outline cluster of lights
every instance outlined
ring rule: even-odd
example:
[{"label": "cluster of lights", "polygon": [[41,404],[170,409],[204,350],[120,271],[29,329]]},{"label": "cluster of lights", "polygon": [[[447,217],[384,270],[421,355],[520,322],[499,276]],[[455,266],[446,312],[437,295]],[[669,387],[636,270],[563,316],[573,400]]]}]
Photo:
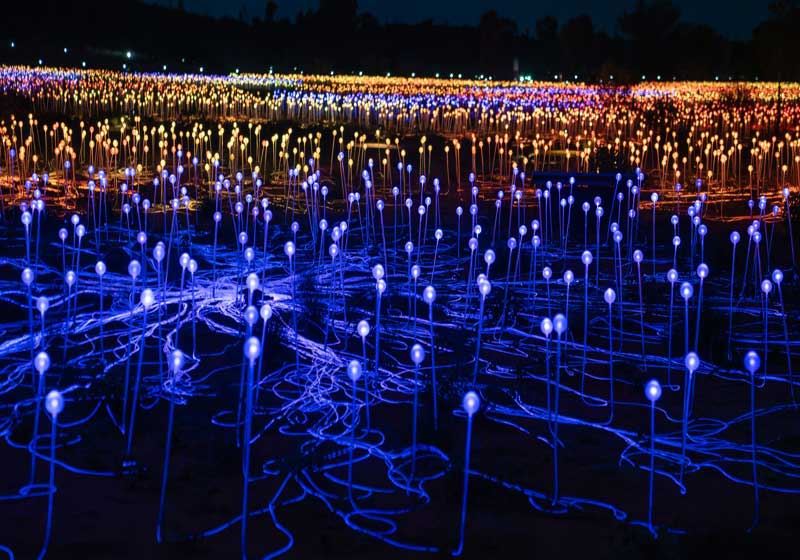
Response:
[{"label": "cluster of lights", "polygon": [[[490,82],[451,75],[451,78],[240,73],[238,68],[228,76],[203,75],[203,65],[197,73],[174,76],[78,69],[0,67],[0,89],[29,101],[34,110],[28,116],[10,115],[0,122],[1,152],[8,188],[3,192],[21,209],[26,248],[29,249],[34,215],[38,221],[45,202],[61,208],[82,208],[89,216],[83,223],[76,212],[71,218],[77,267],[62,271],[66,286],[66,327],[73,299],[77,315],[78,301],[94,296],[77,290],[86,281],[87,266],[80,267],[81,239],[99,232],[95,203],[104,205],[106,192],[112,192],[116,202],[110,214],[119,216],[118,234],[94,239],[96,250],[141,245],[142,258],[128,261],[128,274],[113,274],[102,260],[93,267],[98,278],[101,307],[104,282],[119,283],[117,293],[141,290],[138,298],[118,299],[111,320],[101,309],[97,321],[87,321],[80,336],[88,336],[98,323],[100,329],[124,325],[126,305],[142,334],[136,351],[127,346],[126,353],[139,352],[135,383],[138,389],[143,357],[150,339],[164,336],[160,329],[148,330],[148,312],[159,327],[169,325],[170,341],[182,340],[187,352],[173,349],[165,366],[173,385],[159,383],[164,397],[190,365],[201,367],[203,351],[188,353],[188,324],[192,322],[191,340],[196,343],[194,324],[210,316],[197,316],[194,297],[203,298],[209,312],[242,321],[246,331],[239,395],[246,393],[242,441],[245,497],[241,518],[243,550],[245,549],[254,372],[262,372],[262,361],[272,348],[253,329],[261,317],[265,334],[273,304],[264,302],[267,288],[254,270],[266,272],[263,262],[274,257],[289,260],[286,283],[277,281],[277,268],[270,270],[270,282],[292,295],[273,298],[275,313],[292,315],[292,335],[281,351],[294,349],[295,370],[275,370],[299,385],[312,381],[323,361],[325,369],[332,363],[327,359],[341,349],[335,341],[329,346],[327,329],[324,344],[319,344],[313,332],[300,344],[297,314],[303,310],[304,294],[297,295],[297,278],[304,274],[323,279],[313,290],[330,290],[330,301],[341,299],[346,313],[345,269],[349,278],[365,272],[363,262],[384,259],[371,267],[377,301],[374,328],[367,320],[359,320],[354,331],[361,338],[363,360],[346,351],[338,364],[348,386],[337,386],[337,376],[325,371],[326,385],[317,384],[312,398],[291,394],[292,406],[303,406],[303,418],[294,416],[292,434],[315,437],[324,432],[328,442],[351,446],[356,440],[380,450],[379,425],[369,426],[369,400],[393,391],[415,394],[411,454],[364,454],[364,462],[380,457],[382,469],[399,456],[411,474],[391,477],[390,482],[409,493],[417,452],[416,432],[420,376],[430,373],[436,426],[435,360],[438,350],[433,328],[452,328],[461,315],[471,324],[470,297],[479,299],[471,387],[477,387],[499,371],[498,384],[508,380],[502,370],[483,366],[509,350],[543,354],[547,411],[539,405],[528,408],[518,390],[512,407],[497,406],[504,392],[467,390],[460,403],[468,425],[459,553],[463,544],[472,420],[482,410],[513,425],[522,415],[548,422],[545,430],[553,439],[554,490],[551,507],[575,508],[578,499],[558,499],[558,432],[562,371],[586,375],[587,333],[598,328],[588,321],[589,311],[601,314],[600,330],[608,327],[607,348],[589,348],[594,354],[589,369],[607,368],[609,419],[600,425],[590,415],[576,423],[577,396],[602,402],[582,381],[579,389],[562,396],[573,400],[568,423],[581,428],[596,426],[604,435],[616,434],[626,443],[622,458],[633,462],[642,449],[629,427],[614,424],[614,360],[636,361],[631,342],[639,342],[622,315],[635,308],[630,300],[633,284],[638,284],[641,365],[651,371],[682,365],[685,368],[683,439],[679,461],[673,434],[660,442],[660,470],[679,465],[681,485],[686,456],[687,430],[698,431],[698,423],[689,423],[687,406],[694,398],[695,373],[710,374],[712,363],[701,360],[697,342],[690,346],[689,301],[700,333],[704,281],[713,273],[704,261],[686,271],[685,244],[681,262],[675,256],[682,239],[702,256],[706,234],[717,225],[702,220],[712,201],[721,207],[734,190],[741,199],[750,190],[748,268],[751,250],[760,259],[762,233],[773,232],[788,207],[789,183],[800,184],[800,85],[783,85],[783,124],[789,129],[781,137],[762,133],[775,119],[776,84],[749,84],[752,104],[745,113],[733,115],[724,101],[731,91],[715,81],[701,84],[661,83],[660,78],[628,89],[532,80]],[[645,352],[645,315],[642,294],[641,265],[654,264],[651,283],[676,286],[686,310],[686,356],[681,363],[662,356],[655,360]],[[413,364],[413,384],[375,385],[387,370],[396,366],[380,362],[380,296],[399,294],[404,264],[395,257],[408,258],[408,285],[410,295],[413,280],[413,329],[411,295],[408,297],[408,316],[389,315],[384,333],[395,335],[401,328],[408,343],[404,360]],[[592,199],[577,186],[575,178],[541,183],[531,179],[538,170],[593,173],[599,150],[608,150],[627,177],[621,172],[610,178],[605,222],[602,196]],[[176,258],[182,269],[173,321],[165,300],[167,277],[162,277],[162,260],[168,271],[175,253],[208,242],[210,236],[192,235],[206,225],[213,228],[212,272],[202,271],[202,290],[194,289],[198,264],[186,251]],[[331,429],[302,432],[302,423],[322,401],[328,409],[332,400],[323,391],[332,385],[337,392],[353,386],[351,411],[342,426],[347,428],[347,439],[336,439]],[[572,353],[581,346],[570,342],[572,322],[580,322],[578,312],[570,316],[570,287],[581,278],[569,269],[563,270],[569,259],[577,262],[581,235],[569,238],[570,228],[583,227],[583,363],[579,369]],[[283,248],[268,254],[270,199],[290,204],[297,222],[272,225]],[[148,234],[158,233],[160,219],[147,212],[160,206],[164,217],[161,237],[175,250],[170,258],[163,240],[151,248],[157,269],[156,278],[146,279]],[[430,343],[418,335],[417,280],[431,278],[420,298],[429,308]],[[775,289],[781,299],[782,271],[775,270],[770,279],[761,279],[754,304],[761,311]],[[672,332],[672,291],[670,292],[669,328],[661,309],[650,319],[648,343],[652,352],[656,336]],[[468,211],[458,205],[454,214],[458,217],[457,233],[439,217],[439,203],[472,198]],[[721,425],[715,424],[714,438],[689,438],[690,450],[712,448],[725,458]],[[655,379],[643,386],[653,417],[663,393],[678,387]],[[640,230],[641,208],[653,209],[653,253],[647,257]],[[656,205],[677,209],[671,219],[658,214],[666,233],[663,260],[656,250]],[[64,410],[60,393],[49,393],[42,402],[54,420]],[[202,201],[216,202],[213,223],[202,224],[202,213],[191,214]],[[36,117],[57,105],[72,117],[61,123]],[[653,113],[667,103],[674,117],[664,132]],[[470,251],[465,295],[451,280],[463,275],[465,246]],[[616,245],[614,256],[601,255],[600,226]],[[484,321],[494,329],[492,348],[480,353]],[[760,357],[750,352],[744,362],[753,379],[761,367]],[[531,310],[528,315],[511,313],[517,323],[515,330],[507,322],[507,304]],[[341,330],[335,305],[325,306],[330,329]],[[650,435],[651,489],[655,471],[655,430],[653,420]],[[129,456],[137,402],[131,402],[131,420],[125,425]],[[39,353],[33,367],[42,375],[50,367],[49,356]],[[218,254],[218,229],[230,223],[236,236],[221,242]],[[24,268],[22,279],[31,302],[30,286],[36,281],[33,268]],[[435,323],[434,304],[446,308],[449,324]],[[348,501],[358,513],[352,490],[352,449],[349,458]],[[397,211],[408,210],[408,238],[402,223],[399,243]],[[289,120],[292,124],[283,133],[273,132],[272,122]],[[332,274],[323,277],[327,235]],[[433,151],[444,165],[442,177],[434,176]],[[589,305],[589,267],[594,263],[593,305]],[[444,240],[439,266],[449,270],[435,277],[439,242]],[[780,468],[797,479],[787,453]],[[468,237],[461,234],[462,217],[473,220]],[[587,231],[596,226],[596,248],[593,256]],[[59,231],[62,255],[69,237],[68,227]],[[489,313],[501,292],[503,313]],[[367,356],[367,340],[375,336],[374,359]],[[42,321],[50,304],[36,300]],[[388,242],[383,218],[396,227]],[[520,255],[531,259],[527,281]],[[745,269],[742,301],[753,269]],[[192,381],[182,386],[187,401],[192,396]],[[656,272],[671,256],[674,269]],[[656,189],[647,198],[642,191],[648,174],[647,186]],[[576,197],[584,215],[572,215]],[[497,343],[505,336],[518,337],[513,344]],[[67,356],[69,329],[65,330],[63,356]],[[539,372],[517,383],[536,383]],[[524,324],[548,311],[538,325]],[[738,232],[730,237],[734,248],[742,240]],[[380,232],[380,241],[369,242],[370,232]],[[363,409],[368,427],[362,432],[360,415]],[[733,270],[730,285],[731,316],[733,313]],[[494,214],[492,233],[482,233]],[[228,284],[232,295],[214,293]],[[526,285],[523,295],[513,294],[515,286]],[[114,340],[131,339],[131,326],[125,338],[114,332]],[[259,291],[263,305],[258,311],[254,299]],[[434,148],[434,133],[446,139]],[[332,226],[347,208],[347,220]],[[185,294],[191,291],[192,304],[183,305]],[[520,209],[538,218],[527,222]],[[763,312],[765,323],[779,316]],[[527,283],[540,299],[528,297]],[[142,310],[141,328],[133,308]],[[755,435],[752,464],[757,468]],[[421,200],[414,215],[417,188]],[[763,269],[760,260],[753,262],[758,273]],[[183,290],[187,271],[191,287]],[[764,371],[768,325],[765,325]],[[482,242],[482,264],[476,254]],[[630,402],[618,402],[618,408],[630,407]],[[537,253],[547,251],[536,266]],[[80,424],[71,422],[63,427],[74,429]],[[219,330],[221,322],[205,324]],[[536,278],[546,287],[537,291]],[[338,423],[344,416],[329,414]],[[378,246],[377,258],[369,249]],[[168,235],[167,215],[172,212]],[[359,382],[368,388],[360,394]]]}]

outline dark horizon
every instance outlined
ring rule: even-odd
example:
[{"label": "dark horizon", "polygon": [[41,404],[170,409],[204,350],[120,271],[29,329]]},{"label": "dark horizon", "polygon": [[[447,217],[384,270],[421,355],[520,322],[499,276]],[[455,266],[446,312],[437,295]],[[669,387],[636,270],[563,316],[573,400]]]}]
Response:
[{"label": "dark horizon", "polygon": [[[111,6],[101,0],[41,0],[31,3],[14,3],[6,7],[6,18],[0,22],[0,62],[7,63],[105,68],[124,70],[221,73],[274,71],[278,72],[347,73],[474,77],[553,79],[577,79],[582,81],[628,83],[645,78],[672,80],[800,80],[800,59],[775,54],[800,50],[800,8],[796,0],[758,1],[749,9],[767,11],[764,19],[720,9],[712,24],[694,22],[698,13],[711,16],[720,0],[701,0],[687,11],[687,0],[633,0],[613,11],[586,5],[588,0],[566,0],[554,9],[541,8],[519,20],[505,14],[520,5],[513,1],[490,6],[485,0],[469,0],[457,17],[444,25],[434,16],[453,0],[424,9],[420,0],[406,6],[405,18],[417,23],[391,23],[396,5],[372,13],[377,0],[242,0],[261,7],[259,12],[212,13],[210,0],[136,0],[119,0]],[[724,36],[732,18],[753,30],[748,38],[733,39]],[[305,9],[289,15],[291,4]],[[460,22],[478,16],[477,25]],[[60,22],[70,19],[70,27]]]},{"label": "dark horizon", "polygon": [[[592,0],[563,0],[557,3],[538,4],[517,0],[441,0],[434,2],[426,0],[410,0],[400,3],[377,0],[358,0],[359,12],[372,14],[381,23],[417,24],[431,19],[435,24],[477,26],[483,13],[495,10],[500,16],[512,19],[523,33],[527,27],[534,34],[536,20],[551,15],[561,24],[578,15],[589,15],[599,29],[611,35],[619,32],[617,19],[625,12],[635,10],[640,0],[615,0],[612,8]],[[732,9],[729,0],[673,0],[673,4],[680,10],[682,20],[694,24],[711,26],[727,38],[734,40],[750,39],[754,25],[768,18],[770,0],[756,0],[739,5]],[[190,12],[218,18],[222,17],[239,18],[244,6],[246,21],[264,17],[265,0],[233,0],[229,2],[219,2],[215,0],[182,0],[183,8]],[[319,0],[276,0],[277,8],[276,18],[294,21],[298,12],[317,10]],[[181,0],[143,0],[147,3],[168,7],[177,7]]]}]

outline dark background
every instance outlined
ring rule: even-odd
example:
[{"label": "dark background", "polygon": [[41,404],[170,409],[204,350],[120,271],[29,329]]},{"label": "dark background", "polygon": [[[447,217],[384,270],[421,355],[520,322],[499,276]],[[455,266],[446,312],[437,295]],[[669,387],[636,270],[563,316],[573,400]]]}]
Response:
[{"label": "dark background", "polygon": [[370,0],[321,0],[252,0],[216,3],[205,0],[161,0],[157,5],[136,0],[40,0],[5,3],[0,21],[0,61],[13,63],[101,67],[132,70],[200,71],[224,73],[246,71],[362,72],[475,77],[513,78],[519,75],[542,79],[613,80],[618,83],[647,79],[793,80],[800,78],[800,57],[785,55],[800,49],[800,8],[796,0],[759,0],[742,2],[667,0],[647,0],[603,3],[573,0],[550,7],[528,2],[445,1],[380,3]]}]

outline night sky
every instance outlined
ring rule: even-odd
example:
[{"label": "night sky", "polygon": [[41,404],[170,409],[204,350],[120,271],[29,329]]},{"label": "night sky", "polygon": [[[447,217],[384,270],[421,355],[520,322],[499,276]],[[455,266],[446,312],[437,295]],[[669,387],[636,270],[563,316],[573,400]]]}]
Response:
[{"label": "night sky", "polygon": [[[545,15],[553,15],[562,23],[571,17],[581,14],[589,14],[597,26],[609,32],[615,32],[617,16],[627,8],[633,7],[638,0],[559,0],[555,2],[542,2],[533,0],[358,0],[360,10],[372,12],[380,21],[411,23],[426,19],[455,24],[475,24],[483,12],[493,9],[504,16],[515,19],[520,30],[528,29],[533,33],[536,19]],[[769,0],[746,0],[735,2],[728,0],[672,0],[680,8],[683,20],[708,24],[730,38],[748,38],[753,27],[767,16]],[[248,18],[263,17],[265,0],[183,0],[187,10],[215,16],[228,16],[237,17],[243,5]],[[319,0],[276,0],[279,7],[278,17],[294,19],[298,10],[316,9]],[[178,0],[146,0],[163,5],[176,5]]]}]

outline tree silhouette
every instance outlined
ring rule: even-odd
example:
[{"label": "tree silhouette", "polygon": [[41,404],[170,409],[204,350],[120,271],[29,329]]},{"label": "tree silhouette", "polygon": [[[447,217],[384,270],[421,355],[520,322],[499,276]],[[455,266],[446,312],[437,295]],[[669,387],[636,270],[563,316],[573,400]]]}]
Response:
[{"label": "tree silhouette", "polygon": [[559,39],[561,54],[561,65],[564,71],[571,74],[585,75],[594,57],[593,48],[595,41],[595,35],[593,23],[591,17],[587,15],[581,15],[567,21],[559,33]]},{"label": "tree silhouette", "polygon": [[278,4],[273,0],[267,0],[265,4],[264,18],[264,22],[270,24],[274,22],[278,9]]},{"label": "tree silhouette", "polygon": [[[483,14],[477,26],[458,26],[424,21],[416,23],[386,23],[359,8],[357,0],[321,0],[314,10],[301,11],[293,21],[278,18],[278,0],[265,0],[258,19],[242,11],[243,21],[230,17],[216,18],[197,13],[190,1],[188,11],[181,10],[184,0],[115,0],[114,10],[108,10],[108,0],[81,0],[81,17],[76,17],[75,0],[39,0],[35,2],[6,2],[0,27],[0,61],[11,64],[35,64],[40,57],[49,65],[73,66],[85,59],[90,66],[144,70],[196,71],[202,65],[206,72],[228,72],[237,67],[245,71],[282,71],[391,73],[426,75],[458,73],[471,77],[482,74],[500,78],[513,78],[513,60],[518,59],[520,74],[530,74],[538,78],[569,77],[578,73],[581,80],[608,80],[612,74],[616,83],[639,80],[643,73],[649,78],[725,79],[729,78],[800,80],[800,33],[800,0],[774,0],[767,19],[755,25],[751,39],[730,41],[710,27],[681,21],[679,11],[670,0],[644,0],[620,17],[614,34],[610,36],[597,28],[588,16],[577,16],[560,23],[549,16],[536,21],[533,35],[520,31],[515,22],[493,11]],[[138,52],[134,62],[124,59],[126,49]],[[148,30],[144,33],[116,33],[124,28]]]},{"label": "tree silhouette", "polygon": [[478,29],[480,49],[480,69],[486,73],[492,73],[492,68],[504,63],[511,69],[514,52],[514,43],[517,33],[516,23],[510,19],[499,16],[496,11],[492,10],[481,15]]},{"label": "tree silhouette", "polygon": [[658,72],[666,74],[671,73],[673,61],[669,47],[673,35],[680,18],[680,10],[669,0],[653,0],[649,2],[640,0],[637,9],[631,12],[626,12],[619,18],[618,25],[624,36],[629,39],[629,61],[633,68],[644,74]]},{"label": "tree silhouette", "polygon": [[778,77],[785,79],[789,77],[797,77],[800,72],[800,63],[795,55],[790,57],[789,53],[796,53],[800,43],[800,37],[797,32],[800,21],[800,8],[797,1],[789,0],[777,0],[769,5],[770,16],[767,20],[756,27],[753,32],[753,50],[758,64],[754,69],[762,75]]},{"label": "tree silhouette", "polygon": [[536,38],[541,41],[555,41],[558,37],[558,22],[553,16],[546,16],[536,21]]}]

